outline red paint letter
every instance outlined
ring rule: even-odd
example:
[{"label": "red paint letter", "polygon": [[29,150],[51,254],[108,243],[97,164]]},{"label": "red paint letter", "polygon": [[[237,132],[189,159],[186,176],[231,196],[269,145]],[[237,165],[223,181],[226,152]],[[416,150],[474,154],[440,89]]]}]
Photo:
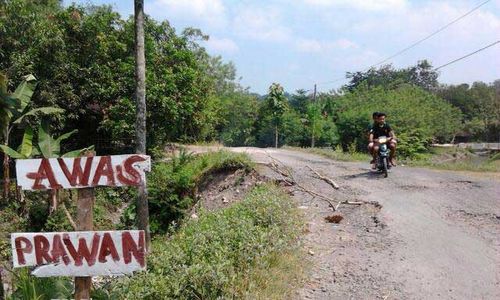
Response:
[{"label": "red paint letter", "polygon": [[109,185],[114,186],[115,184],[114,178],[113,169],[111,162],[111,157],[109,156],[104,156],[102,157],[101,157],[98,165],[96,169],[92,184],[94,186],[96,186],[102,176],[106,176],[107,178],[107,185]]},{"label": "red paint letter", "polygon": [[131,232],[122,232],[122,243],[123,255],[125,264],[129,264],[131,261],[131,252],[134,257],[139,263],[142,268],[145,264],[144,255],[145,257],[144,240],[144,232],[140,230],[139,235],[138,245],[134,240],[130,233]]},{"label": "red paint letter", "polygon": [[94,157],[87,157],[84,170],[82,173],[81,162],[81,157],[74,158],[73,166],[71,174],[63,158],[58,158],[59,164],[63,172],[71,185],[72,186],[80,185],[81,186],[88,186],[89,179],[93,158]]},{"label": "red paint letter", "polygon": [[[19,265],[23,265],[26,264],[26,259],[25,261],[24,253],[31,253],[33,249],[33,247],[29,239],[28,239],[24,237],[17,237],[15,240],[15,244],[18,262]],[[25,245],[23,248],[21,245],[21,241]]]},{"label": "red paint letter", "polygon": [[64,234],[63,241],[75,262],[75,266],[81,266],[83,263],[83,258],[85,258],[89,267],[95,264],[99,244],[100,236],[96,233],[93,238],[92,242],[91,251],[89,251],[85,238],[79,238],[78,251],[77,251],[72,243],[68,234]]},{"label": "red paint letter", "polygon": [[70,263],[70,259],[68,256],[61,240],[61,236],[59,234],[55,234],[53,238],[51,256],[52,254],[52,258],[55,263],[59,262],[61,257],[65,265],[67,265]]},{"label": "red paint letter", "polygon": [[38,265],[40,265],[44,264],[44,259],[47,263],[51,263],[53,262],[52,258],[49,253],[50,248],[50,244],[48,240],[45,236],[41,235],[37,235],[34,237],[35,253],[37,264]]},{"label": "red paint letter", "polygon": [[134,170],[133,164],[139,162],[146,161],[146,159],[138,155],[134,155],[127,158],[124,162],[124,171],[129,174],[131,178],[126,177],[123,173],[123,170],[121,166],[117,166],[117,176],[120,182],[121,182],[125,185],[137,186],[140,185],[141,181],[141,175],[135,168]]},{"label": "red paint letter", "polygon": [[47,158],[43,158],[39,167],[38,172],[34,173],[28,173],[27,176],[30,179],[34,179],[35,181],[32,188],[35,189],[44,189],[47,187],[40,183],[45,179],[48,179],[51,188],[56,189],[58,189],[62,187],[57,181],[49,161]]},{"label": "red paint letter", "polygon": [[105,233],[102,240],[99,255],[99,262],[103,263],[107,262],[106,256],[111,255],[114,261],[119,261],[120,259],[115,246],[112,238],[110,234],[111,233]]}]

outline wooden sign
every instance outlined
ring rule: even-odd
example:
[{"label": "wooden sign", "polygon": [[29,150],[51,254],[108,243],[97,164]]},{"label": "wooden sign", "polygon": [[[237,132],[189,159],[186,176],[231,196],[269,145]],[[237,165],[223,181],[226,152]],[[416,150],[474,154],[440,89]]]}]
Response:
[{"label": "wooden sign", "polygon": [[83,188],[99,186],[138,186],[145,183],[145,172],[150,171],[150,157],[146,155],[139,155],[133,154],[129,155],[99,156],[70,158],[17,159],[16,163],[17,181],[19,186],[24,190],[36,190],[70,188]]},{"label": "wooden sign", "polygon": [[131,230],[129,231],[93,231],[38,233],[12,233],[11,238],[11,244],[13,256],[13,268],[32,266],[38,266],[31,274],[39,277],[66,276],[122,275],[145,269],[145,241],[144,230]]}]

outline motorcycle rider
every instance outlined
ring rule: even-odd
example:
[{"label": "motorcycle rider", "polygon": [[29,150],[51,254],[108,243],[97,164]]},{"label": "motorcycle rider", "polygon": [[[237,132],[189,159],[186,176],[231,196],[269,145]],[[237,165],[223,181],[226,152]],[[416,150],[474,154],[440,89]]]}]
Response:
[{"label": "motorcycle rider", "polygon": [[394,159],[396,152],[396,143],[397,145],[396,137],[394,131],[389,124],[385,122],[386,114],[382,112],[373,112],[372,117],[374,122],[369,128],[369,140],[368,149],[371,154],[373,158],[370,163],[375,170],[375,164],[379,148],[379,143],[378,145],[377,139],[381,136],[391,137],[387,144],[390,150],[389,162],[392,166],[396,166]]}]

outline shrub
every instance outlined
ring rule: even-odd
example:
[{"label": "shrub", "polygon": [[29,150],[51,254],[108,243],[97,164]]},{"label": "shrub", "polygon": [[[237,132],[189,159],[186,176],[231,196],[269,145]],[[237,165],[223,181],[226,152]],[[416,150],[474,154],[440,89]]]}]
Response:
[{"label": "shrub", "polygon": [[300,232],[300,218],[290,198],[277,187],[270,185],[264,185],[253,190],[245,200],[230,207],[213,213],[202,212],[197,220],[190,220],[174,235],[169,238],[162,236],[153,241],[152,252],[149,256],[148,271],[114,282],[110,289],[111,297],[118,299],[194,299],[240,298],[252,288],[246,278],[257,268],[264,269],[273,267],[271,257],[286,253],[296,244],[296,238]]},{"label": "shrub", "polygon": [[418,87],[404,84],[392,89],[386,89],[382,87],[369,88],[365,85],[361,85],[355,90],[337,98],[335,105],[335,114],[334,118],[340,135],[340,140],[345,151],[351,143],[355,142],[359,150],[365,150],[367,142],[367,128],[371,121],[372,111],[383,111],[388,115],[387,119],[393,128],[400,142],[399,150],[405,155],[413,155],[426,150],[426,146],[432,141],[449,141],[461,128],[461,122],[462,116],[460,111],[442,99]]},{"label": "shrub", "polygon": [[[248,171],[252,168],[252,164],[249,158],[243,154],[237,154],[225,151],[221,151],[203,154],[196,156],[190,155],[184,152],[175,157],[169,162],[155,164],[148,178],[150,218],[150,225],[152,233],[166,232],[169,226],[182,219],[188,209],[190,209],[196,199],[196,186],[211,173],[220,170],[229,170],[244,169]],[[128,211],[135,210],[134,206],[130,206]]]}]

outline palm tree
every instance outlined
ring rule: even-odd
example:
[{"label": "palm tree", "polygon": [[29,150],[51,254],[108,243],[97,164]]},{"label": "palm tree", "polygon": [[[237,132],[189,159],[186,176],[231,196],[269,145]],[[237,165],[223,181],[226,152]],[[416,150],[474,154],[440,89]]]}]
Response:
[{"label": "palm tree", "polygon": [[[141,154],[146,154],[146,90],[145,73],[146,69],[145,62],[144,35],[144,0],[134,0],[135,32],[136,84],[136,90],[135,94],[136,98],[136,153]],[[138,228],[145,231],[146,243],[146,249],[150,248],[149,216],[148,203],[148,194],[146,185],[144,184],[139,187],[139,192],[137,202]]]}]

